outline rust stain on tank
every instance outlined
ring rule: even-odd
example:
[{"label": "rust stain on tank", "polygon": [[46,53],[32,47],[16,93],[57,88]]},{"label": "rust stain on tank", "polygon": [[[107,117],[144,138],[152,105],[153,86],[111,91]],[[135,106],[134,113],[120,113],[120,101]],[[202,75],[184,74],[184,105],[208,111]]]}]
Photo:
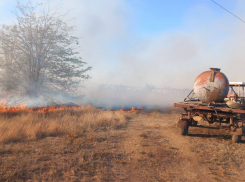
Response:
[{"label": "rust stain on tank", "polygon": [[229,82],[226,76],[221,72],[220,73],[220,69],[213,68],[212,67],[210,71],[206,71],[199,75],[196,79],[194,83],[194,92],[199,99],[203,102],[222,102],[226,96],[229,90]]}]

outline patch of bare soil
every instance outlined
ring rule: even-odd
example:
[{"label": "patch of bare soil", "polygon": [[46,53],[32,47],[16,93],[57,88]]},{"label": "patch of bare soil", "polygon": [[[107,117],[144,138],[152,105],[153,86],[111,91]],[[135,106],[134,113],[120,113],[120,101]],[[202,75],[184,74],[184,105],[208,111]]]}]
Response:
[{"label": "patch of bare soil", "polygon": [[224,125],[221,129],[214,125],[208,125],[204,122],[200,121],[197,127],[190,127],[188,136],[183,136],[179,135],[176,126],[179,114],[171,110],[167,112],[152,111],[152,112],[139,111],[131,113],[125,113],[129,119],[126,125],[112,129],[104,127],[101,129],[95,129],[87,132],[82,135],[72,135],[49,137],[36,140],[30,140],[13,143],[4,143],[0,144],[0,181],[126,181],[136,182],[153,181],[198,181],[202,182],[211,181],[245,181],[245,161],[244,157],[245,146],[244,142],[237,144],[232,143],[230,137],[228,128]]}]

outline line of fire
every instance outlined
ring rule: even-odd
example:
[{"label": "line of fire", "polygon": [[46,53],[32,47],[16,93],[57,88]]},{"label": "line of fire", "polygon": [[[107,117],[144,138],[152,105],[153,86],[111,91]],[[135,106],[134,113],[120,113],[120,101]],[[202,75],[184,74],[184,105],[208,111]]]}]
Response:
[{"label": "line of fire", "polygon": [[232,136],[232,141],[236,143],[240,142],[241,136],[245,134],[245,101],[244,92],[245,82],[229,82],[225,74],[221,72],[219,68],[210,68],[210,70],[202,73],[195,79],[193,90],[189,94],[184,100],[184,102],[174,103],[174,107],[179,107],[184,109],[184,113],[181,113],[177,126],[181,135],[187,135],[189,127],[194,127],[198,125],[198,121],[194,120],[195,116],[198,116],[202,118],[202,120],[206,121],[210,124],[213,124],[215,122],[219,122],[219,126],[228,125],[230,129],[230,133]]},{"label": "line of fire", "polygon": [[[59,104],[43,107],[27,107],[26,104],[23,103],[18,106],[9,106],[6,104],[8,100],[5,97],[0,103],[0,113],[14,113],[23,111],[41,113],[46,113],[59,110],[72,109],[76,110],[79,109],[83,108],[88,109],[92,106],[89,105],[85,106],[76,105],[75,103],[68,103],[60,105],[57,105]],[[124,108],[122,105],[122,108],[118,110],[128,112],[133,112],[137,111],[144,110],[144,108],[140,106],[136,107],[128,108]]]}]

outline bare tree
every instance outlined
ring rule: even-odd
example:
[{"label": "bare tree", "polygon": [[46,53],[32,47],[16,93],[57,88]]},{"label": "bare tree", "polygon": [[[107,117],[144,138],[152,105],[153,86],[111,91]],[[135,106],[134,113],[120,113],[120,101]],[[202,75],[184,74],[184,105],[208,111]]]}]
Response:
[{"label": "bare tree", "polygon": [[21,5],[18,1],[15,13],[16,19],[17,21],[11,25],[2,25],[0,28],[0,84],[6,91],[15,90],[23,92],[30,96],[39,94],[46,91],[61,91],[67,93],[74,91],[82,80],[90,78],[84,73],[91,69],[91,67],[84,68],[85,62],[83,62],[79,56],[79,43],[78,38],[72,35],[74,28],[73,26],[69,26],[64,20],[64,16],[58,15],[54,10],[44,9],[41,13],[37,11],[41,5],[33,6],[30,2],[25,5]]}]

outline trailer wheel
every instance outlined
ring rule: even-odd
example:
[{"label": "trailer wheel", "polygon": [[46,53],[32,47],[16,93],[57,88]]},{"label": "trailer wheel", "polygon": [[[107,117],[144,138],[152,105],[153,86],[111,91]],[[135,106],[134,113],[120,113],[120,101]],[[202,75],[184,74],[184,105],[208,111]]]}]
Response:
[{"label": "trailer wheel", "polygon": [[184,127],[186,128],[181,127],[183,128],[179,128],[179,133],[182,135],[187,135],[188,133],[188,128],[190,127]]},{"label": "trailer wheel", "polygon": [[234,135],[233,133],[232,138],[232,142],[235,143],[239,143],[241,139],[241,136],[239,135]]},{"label": "trailer wheel", "polygon": [[178,121],[178,125],[177,125],[179,129],[179,133],[182,135],[187,135],[189,126],[188,123],[188,121],[186,120],[181,119]]}]

